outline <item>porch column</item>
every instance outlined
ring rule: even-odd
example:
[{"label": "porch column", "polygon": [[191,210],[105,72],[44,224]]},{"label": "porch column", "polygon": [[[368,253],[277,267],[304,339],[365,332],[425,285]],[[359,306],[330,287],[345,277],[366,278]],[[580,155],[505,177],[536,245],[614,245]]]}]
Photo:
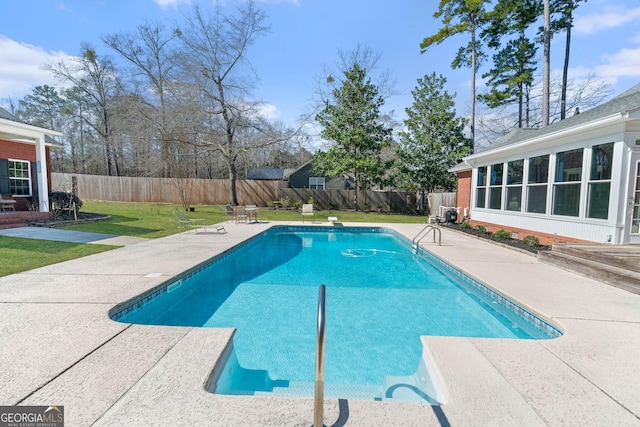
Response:
[{"label": "porch column", "polygon": [[36,159],[37,177],[39,205],[40,212],[49,212],[48,186],[47,165],[47,160],[44,136],[43,137],[35,139],[36,145]]}]

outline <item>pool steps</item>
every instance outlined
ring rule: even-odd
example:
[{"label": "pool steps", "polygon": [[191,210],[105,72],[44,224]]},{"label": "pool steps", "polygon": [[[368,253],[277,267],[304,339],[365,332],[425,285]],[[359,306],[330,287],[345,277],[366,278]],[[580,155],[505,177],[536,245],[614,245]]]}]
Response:
[{"label": "pool steps", "polygon": [[[434,368],[429,351],[425,348],[417,370],[413,375],[405,376],[386,376],[384,385],[358,384],[342,384],[324,383],[324,398],[363,400],[388,401],[432,405],[440,405],[446,403],[446,395],[439,372]],[[231,349],[224,364],[226,373],[221,373],[208,390],[224,394],[284,397],[314,397],[315,383],[311,381],[272,381],[266,371],[248,370],[241,367],[235,357],[235,352]]]},{"label": "pool steps", "polygon": [[[382,400],[383,390],[383,386],[367,385],[341,384],[325,384],[324,389],[324,394],[325,398],[338,398],[362,400]],[[255,392],[255,396],[299,397],[312,397],[314,394],[314,382],[297,382],[291,381],[288,387],[274,387],[272,392]]]},{"label": "pool steps", "polygon": [[[433,405],[440,404],[422,391],[420,381],[416,376],[408,376],[386,377],[385,386],[373,385],[341,384],[324,384],[324,398],[361,400],[378,401],[389,401]],[[312,397],[314,393],[314,382],[295,382],[291,381],[288,387],[274,387],[272,392],[256,391],[254,396],[291,397]]]}]

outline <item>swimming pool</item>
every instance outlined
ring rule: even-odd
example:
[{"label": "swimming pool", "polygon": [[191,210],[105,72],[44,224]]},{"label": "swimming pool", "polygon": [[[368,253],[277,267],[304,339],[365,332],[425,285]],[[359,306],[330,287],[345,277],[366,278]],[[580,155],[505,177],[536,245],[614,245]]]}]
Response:
[{"label": "swimming pool", "polygon": [[[122,322],[146,324],[237,328],[232,347],[225,354],[226,363],[212,387],[217,393],[234,394],[273,393],[287,395],[310,395],[315,371],[315,323],[318,285],[325,284],[327,289],[325,382],[328,396],[386,399],[386,391],[405,377],[425,378],[433,370],[420,342],[420,335],[439,335],[525,339],[546,339],[560,335],[557,329],[432,255],[425,253],[418,256],[404,237],[384,228],[313,227],[275,227],[219,256],[197,269],[164,285],[152,294],[114,314],[112,318]],[[427,391],[415,400],[435,403]]]}]

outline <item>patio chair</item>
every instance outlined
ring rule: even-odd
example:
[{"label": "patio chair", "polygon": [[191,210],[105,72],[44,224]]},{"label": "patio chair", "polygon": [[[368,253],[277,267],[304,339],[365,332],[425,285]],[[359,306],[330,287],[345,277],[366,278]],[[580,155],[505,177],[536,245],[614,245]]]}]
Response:
[{"label": "patio chair", "polygon": [[246,211],[244,206],[239,206],[235,208],[235,211],[236,223],[243,222],[247,223],[248,219],[248,215]]},{"label": "patio chair", "polygon": [[315,212],[313,208],[313,204],[303,204],[302,207],[302,221],[304,224],[305,216],[312,216],[312,221],[315,217]]},{"label": "patio chair", "polygon": [[245,213],[247,214],[248,222],[258,222],[258,209],[256,205],[246,205],[245,208]]},{"label": "patio chair", "polygon": [[234,209],[231,205],[227,204],[226,206],[225,204],[225,212],[227,216],[227,222],[236,216],[236,213]]},{"label": "patio chair", "polygon": [[177,228],[187,228],[194,229],[197,235],[198,231],[198,228],[202,228],[206,233],[206,226],[198,223],[201,221],[204,221],[204,219],[190,219],[185,216],[182,212],[174,211],[175,216],[178,218],[179,223]]}]

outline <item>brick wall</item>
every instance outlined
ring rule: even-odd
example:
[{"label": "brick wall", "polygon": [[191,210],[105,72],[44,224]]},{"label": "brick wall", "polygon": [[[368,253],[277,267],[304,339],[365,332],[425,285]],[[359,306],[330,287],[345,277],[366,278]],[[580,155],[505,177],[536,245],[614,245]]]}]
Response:
[{"label": "brick wall", "polygon": [[535,236],[538,238],[541,245],[551,245],[555,243],[594,243],[589,241],[562,236],[514,227],[508,227],[501,225],[479,221],[470,220],[469,223],[473,226],[482,225],[487,227],[487,231],[494,233],[499,230],[503,229],[512,233],[516,233],[518,234],[517,238],[521,241],[524,236]]},{"label": "brick wall", "polygon": [[[36,162],[36,152],[35,145],[22,143],[17,143],[4,140],[0,140],[0,158],[7,159],[23,160],[31,162]],[[51,173],[50,148],[46,146],[47,166],[47,174],[49,186],[49,191],[51,191]],[[16,197],[16,209],[21,210],[27,210],[27,206],[23,197]],[[37,179],[36,171],[32,170],[32,179]]]},{"label": "brick wall", "polygon": [[471,181],[472,174],[472,170],[464,171],[458,173],[458,184],[456,192],[456,207],[460,207],[462,216],[464,215],[464,210],[465,208],[469,209],[469,213],[471,212],[470,208],[472,179]]}]

